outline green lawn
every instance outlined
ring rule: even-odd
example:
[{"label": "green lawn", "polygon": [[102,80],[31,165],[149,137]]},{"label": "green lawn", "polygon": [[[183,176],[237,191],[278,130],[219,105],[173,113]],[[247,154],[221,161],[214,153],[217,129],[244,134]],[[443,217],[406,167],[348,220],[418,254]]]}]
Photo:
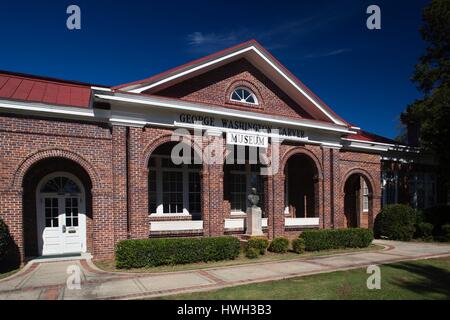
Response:
[{"label": "green lawn", "polygon": [[261,256],[257,259],[247,259],[242,252],[236,260],[227,260],[223,261],[194,263],[181,265],[175,265],[152,267],[124,270],[126,269],[116,269],[114,260],[106,260],[94,261],[95,265],[99,268],[106,271],[113,272],[151,273],[183,271],[210,268],[221,267],[255,263],[264,262],[286,260],[309,258],[310,257],[336,254],[380,250],[384,248],[381,246],[372,244],[367,248],[353,248],[345,249],[325,250],[318,252],[306,252],[302,254],[298,254],[293,252],[289,252],[282,254],[267,252],[265,255]]},{"label": "green lawn", "polygon": [[365,269],[359,269],[294,278],[286,280],[276,281],[233,287],[213,291],[162,297],[166,299],[188,299],[197,300],[202,299],[217,300],[228,299],[232,300],[239,299],[254,299],[258,300],[265,299],[281,300],[300,299],[330,299],[334,300],[347,299],[359,299],[363,300],[376,299],[450,299],[450,257],[445,258],[406,262],[381,266],[381,290],[367,290],[366,283],[368,276]]}]

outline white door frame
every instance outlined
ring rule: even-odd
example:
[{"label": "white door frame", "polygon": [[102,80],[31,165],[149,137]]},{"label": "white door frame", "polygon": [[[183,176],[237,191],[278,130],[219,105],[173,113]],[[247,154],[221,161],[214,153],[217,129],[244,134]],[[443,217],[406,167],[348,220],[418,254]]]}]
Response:
[{"label": "white door frame", "polygon": [[[43,198],[50,197],[58,198],[59,202],[61,198],[70,197],[66,195],[59,195],[55,193],[41,193],[40,191],[45,184],[52,179],[58,177],[64,177],[73,181],[80,189],[81,193],[76,195],[80,198],[78,217],[78,226],[82,244],[82,249],[79,253],[85,253],[87,249],[86,244],[86,195],[83,183],[74,175],[68,172],[54,172],[41,179],[36,188],[36,208],[38,247],[38,253],[40,257],[43,252],[43,234],[45,227],[45,213],[43,209]],[[62,234],[63,224],[65,227],[65,220],[57,226]]]}]

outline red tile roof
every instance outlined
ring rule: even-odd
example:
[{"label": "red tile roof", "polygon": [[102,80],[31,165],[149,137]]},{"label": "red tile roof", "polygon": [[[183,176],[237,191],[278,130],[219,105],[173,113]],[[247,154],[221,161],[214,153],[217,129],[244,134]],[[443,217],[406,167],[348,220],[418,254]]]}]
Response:
[{"label": "red tile roof", "polygon": [[82,107],[86,108],[90,106],[91,90],[90,85],[82,83],[33,76],[0,71],[0,99],[4,98],[14,100],[34,102],[75,107]]}]

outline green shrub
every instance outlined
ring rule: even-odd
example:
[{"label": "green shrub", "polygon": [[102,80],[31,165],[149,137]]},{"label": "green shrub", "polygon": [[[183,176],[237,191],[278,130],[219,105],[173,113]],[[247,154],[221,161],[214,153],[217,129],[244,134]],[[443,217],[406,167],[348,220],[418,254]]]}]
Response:
[{"label": "green shrub", "polygon": [[421,222],[416,225],[415,237],[425,239],[423,240],[428,240],[432,239],[433,225],[430,223],[425,222]]},{"label": "green shrub", "polygon": [[302,238],[297,238],[292,241],[292,248],[294,252],[300,254],[304,253],[305,249],[305,240]]},{"label": "green shrub", "polygon": [[430,223],[434,226],[433,235],[439,238],[446,238],[442,227],[447,224],[450,224],[450,205],[439,205],[441,206],[432,207],[424,210],[424,221]]},{"label": "green shrub", "polygon": [[288,251],[289,247],[289,241],[287,238],[281,237],[277,237],[273,239],[269,246],[268,250],[275,253],[285,253]]},{"label": "green shrub", "polygon": [[442,232],[442,236],[443,240],[449,242],[450,240],[450,224],[443,224],[441,228]]},{"label": "green shrub", "polygon": [[415,224],[417,217],[417,211],[409,206],[400,204],[390,205],[383,208],[381,212],[376,217],[374,225],[374,233],[376,238],[386,238],[392,240],[408,241],[412,239],[415,231]]},{"label": "green shrub", "polygon": [[126,240],[118,242],[116,246],[116,268],[138,268],[154,266],[182,264],[200,262],[227,260],[235,259],[240,254],[240,240],[234,237],[206,237],[202,238],[174,238],[152,239]]},{"label": "green shrub", "polygon": [[258,250],[259,254],[264,255],[269,245],[269,242],[267,238],[261,237],[253,237],[248,240],[246,248],[254,248]]},{"label": "green shrub", "polygon": [[250,259],[257,259],[260,254],[260,250],[256,248],[250,247],[245,249],[245,256]]},{"label": "green shrub", "polygon": [[0,260],[6,255],[7,249],[10,243],[11,239],[9,232],[8,226],[4,223],[2,219],[0,219]]},{"label": "green shrub", "polygon": [[312,230],[304,231],[300,236],[305,242],[305,251],[315,251],[344,248],[364,248],[369,246],[373,240],[373,233],[371,229],[355,228],[351,228],[347,229],[330,229]]}]

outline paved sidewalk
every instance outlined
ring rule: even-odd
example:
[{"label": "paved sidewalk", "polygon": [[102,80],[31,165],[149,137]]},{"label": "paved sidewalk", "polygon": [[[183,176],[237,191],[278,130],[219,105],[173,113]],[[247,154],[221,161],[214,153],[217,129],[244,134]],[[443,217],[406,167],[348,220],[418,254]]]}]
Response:
[{"label": "paved sidewalk", "polygon": [[[0,280],[0,299],[43,299],[47,300],[58,299],[130,299],[216,289],[231,286],[329,272],[364,267],[371,264],[383,264],[401,261],[431,258],[450,255],[450,245],[426,243],[410,243],[376,240],[375,243],[387,247],[382,251],[361,252],[306,258],[301,258],[293,260],[268,262],[181,272],[142,274],[118,273],[109,273],[97,269],[90,260],[81,260],[37,263],[29,264],[20,272],[6,279]],[[81,273],[81,289],[68,289],[66,284],[68,276],[67,268],[74,265],[79,266]]]}]

